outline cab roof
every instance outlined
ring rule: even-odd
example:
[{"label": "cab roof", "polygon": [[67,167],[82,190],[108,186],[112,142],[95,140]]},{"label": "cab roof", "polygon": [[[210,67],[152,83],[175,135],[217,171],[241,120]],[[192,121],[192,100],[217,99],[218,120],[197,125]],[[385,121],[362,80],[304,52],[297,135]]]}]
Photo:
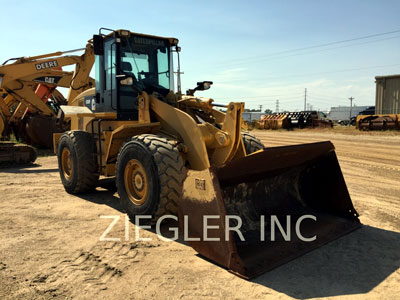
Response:
[{"label": "cab roof", "polygon": [[112,30],[112,32],[106,35],[103,36],[106,37],[112,37],[114,36],[121,37],[133,35],[158,39],[168,40],[169,44],[172,45],[176,46],[177,45],[179,41],[177,38],[171,37],[164,37],[152,35],[144,34],[142,33],[132,32],[128,30],[123,29],[120,29],[116,30]]}]

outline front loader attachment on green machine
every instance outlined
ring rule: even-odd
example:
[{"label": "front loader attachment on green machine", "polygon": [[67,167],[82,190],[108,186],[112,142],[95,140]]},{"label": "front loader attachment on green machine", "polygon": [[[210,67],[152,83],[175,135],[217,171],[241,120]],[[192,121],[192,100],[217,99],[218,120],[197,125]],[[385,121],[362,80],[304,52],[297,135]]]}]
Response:
[{"label": "front loader attachment on green machine", "polygon": [[333,146],[330,142],[315,143],[291,146],[268,148],[245,157],[237,159],[220,168],[213,168],[202,171],[190,171],[184,185],[183,197],[180,206],[180,222],[186,231],[185,238],[198,253],[244,278],[251,278],[289,261],[360,227],[358,215],[352,204]]}]

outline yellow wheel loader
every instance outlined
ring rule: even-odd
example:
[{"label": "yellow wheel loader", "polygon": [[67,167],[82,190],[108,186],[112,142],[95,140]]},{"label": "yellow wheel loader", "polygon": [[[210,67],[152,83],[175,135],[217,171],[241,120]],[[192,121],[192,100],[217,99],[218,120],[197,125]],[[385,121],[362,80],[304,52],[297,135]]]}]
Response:
[{"label": "yellow wheel loader", "polygon": [[[227,112],[221,113],[211,98],[195,97],[194,92],[209,89],[212,83],[208,81],[198,82],[196,88],[188,90],[183,96],[178,83],[178,92],[174,92],[173,52],[177,52],[179,77],[179,48],[177,39],[135,33],[125,30],[112,30],[107,35],[102,28],[90,41],[95,55],[96,82],[95,88],[89,89],[67,103],[83,104],[62,106],[64,117],[71,120],[71,131],[61,134],[54,134],[54,144],[58,159],[61,180],[68,193],[76,194],[91,191],[98,185],[99,176],[115,176],[121,204],[133,221],[138,216],[147,217],[153,223],[165,214],[177,215],[186,240],[200,254],[244,278],[251,278],[354,230],[360,226],[358,215],[352,204],[332,143],[326,142],[283,147],[265,148],[257,138],[241,131],[243,103],[230,103],[224,106]],[[282,230],[272,231],[279,225]]]}]

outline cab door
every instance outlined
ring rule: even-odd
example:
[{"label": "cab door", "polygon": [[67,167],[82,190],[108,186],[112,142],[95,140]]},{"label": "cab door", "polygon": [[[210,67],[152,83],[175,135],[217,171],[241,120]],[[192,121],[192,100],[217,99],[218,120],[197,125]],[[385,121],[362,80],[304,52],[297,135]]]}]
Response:
[{"label": "cab door", "polygon": [[104,66],[105,76],[104,97],[104,101],[108,107],[110,107],[112,111],[117,111],[118,89],[116,77],[117,73],[116,65],[117,63],[117,51],[118,45],[114,38],[104,42]]}]

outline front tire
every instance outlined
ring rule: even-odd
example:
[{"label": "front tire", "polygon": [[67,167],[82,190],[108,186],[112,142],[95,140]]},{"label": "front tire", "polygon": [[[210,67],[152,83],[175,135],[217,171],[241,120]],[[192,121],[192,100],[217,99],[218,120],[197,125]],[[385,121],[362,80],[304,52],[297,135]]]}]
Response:
[{"label": "front tire", "polygon": [[90,133],[83,131],[70,131],[63,134],[60,139],[57,152],[60,177],[66,191],[71,194],[76,194],[88,192],[92,190],[97,186],[99,177],[95,142],[93,137]]},{"label": "front tire", "polygon": [[175,145],[174,141],[161,136],[147,134],[143,134],[132,138],[123,146],[118,156],[116,168],[116,182],[121,204],[133,221],[136,215],[150,215],[153,221],[166,214],[177,215],[179,198],[181,199],[183,183],[186,177],[186,170],[184,161]]}]

